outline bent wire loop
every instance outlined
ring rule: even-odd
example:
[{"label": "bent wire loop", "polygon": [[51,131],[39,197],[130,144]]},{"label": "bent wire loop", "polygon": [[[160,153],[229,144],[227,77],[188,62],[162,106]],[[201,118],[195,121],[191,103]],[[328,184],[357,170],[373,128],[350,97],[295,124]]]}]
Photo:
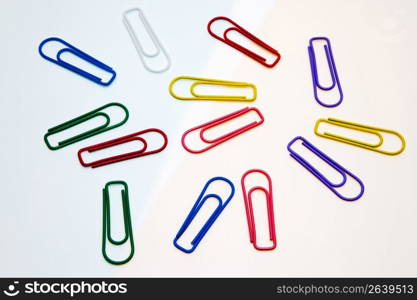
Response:
[{"label": "bent wire loop", "polygon": [[[119,103],[113,102],[114,103],[109,103],[94,110],[75,118],[54,127],[50,128],[44,136],[44,140],[48,148],[52,150],[56,150],[85,139],[109,130],[113,129],[122,125],[127,121],[129,117],[129,113],[127,108],[123,105]],[[104,123],[94,128],[82,133],[66,139],[61,141],[55,146],[51,145],[48,139],[49,136],[53,135],[82,123],[90,120],[97,117],[104,117],[105,121]],[[116,106],[121,108],[125,114],[123,120],[113,125],[110,126],[111,120],[109,115],[101,111],[112,106]]]},{"label": "bent wire loop", "polygon": [[[327,107],[335,107],[339,105],[343,100],[343,92],[341,86],[334,59],[331,46],[330,41],[327,37],[315,37],[310,39],[308,49],[312,77],[314,96],[317,102],[321,105]],[[320,83],[317,68],[317,63],[313,43],[313,41],[324,40],[326,44],[324,45],[324,49],[326,56],[330,74],[332,84],[329,86],[324,86]],[[339,92],[339,100],[332,104],[328,104],[319,99],[318,92],[317,88],[323,91],[328,91],[333,89],[336,85]]]},{"label": "bent wire loop", "polygon": [[[172,96],[177,99],[184,100],[207,100],[230,101],[244,101],[248,102],[256,100],[257,95],[257,87],[253,84],[244,82],[223,80],[203,78],[188,76],[178,76],[171,81],[169,85],[169,91]],[[252,89],[252,97],[248,97],[243,95],[211,95],[199,94],[194,90],[201,85],[206,85],[221,86],[233,88],[248,88]],[[191,85],[189,91],[193,97],[187,97],[178,95],[173,91],[173,87],[178,80],[190,80],[194,81]]]},{"label": "bent wire loop", "polygon": [[[123,21],[139,56],[145,69],[151,72],[156,73],[160,73],[165,71],[169,69],[171,62],[169,56],[151,27],[142,11],[138,8],[134,8],[128,10],[123,13]],[[127,15],[134,12],[136,12],[140,21],[143,25],[155,48],[155,52],[146,52],[141,43],[132,26],[131,22],[128,20]],[[150,67],[147,63],[147,59],[157,58],[162,52],[166,60],[166,66],[160,69],[154,69]]]},{"label": "bent wire loop", "polygon": [[[260,111],[256,108],[252,107],[247,107],[242,109],[221,117],[214,120],[192,128],[184,132],[182,137],[181,142],[185,150],[189,152],[194,154],[198,154],[206,151],[230,139],[235,137],[240,134],[260,125],[264,122],[264,118]],[[250,123],[221,136],[213,139],[210,139],[204,136],[206,131],[224,123],[241,116],[252,111],[256,112],[260,119],[259,121],[254,121]],[[199,136],[202,142],[208,144],[208,146],[204,148],[198,150],[194,150],[187,146],[185,142],[186,136],[190,133],[199,130]]]},{"label": "bent wire loop", "polygon": [[[235,190],[233,183],[229,179],[222,177],[213,177],[206,183],[203,189],[191,210],[189,214],[180,228],[173,241],[174,246],[180,250],[186,253],[192,253],[196,248],[210,228],[233,197]],[[191,242],[191,248],[188,249],[178,244],[179,239],[187,229],[190,225],[198,213],[201,208],[204,204],[209,198],[213,198],[218,201],[218,205],[214,211],[205,223],[198,233]],[[230,185],[231,191],[229,195],[225,201],[218,195],[213,193],[205,194],[208,187],[213,181],[223,181]]]},{"label": "bent wire loop", "polygon": [[[388,155],[395,155],[399,154],[404,151],[406,146],[406,142],[403,136],[399,133],[395,131],[387,129],[380,128],[372,126],[360,124],[332,118],[322,119],[317,120],[314,129],[316,135],[359,147],[377,152]],[[321,123],[327,123],[333,125],[355,130],[375,135],[379,141],[373,144],[345,137],[335,134],[327,132],[320,133],[318,129]],[[383,137],[380,132],[391,134],[397,136],[400,140],[402,145],[400,149],[396,151],[388,151],[380,149],[384,142]]]},{"label": "bent wire loop", "polygon": [[[134,254],[134,243],[130,211],[129,203],[128,188],[127,184],[123,181],[111,181],[105,184],[103,191],[103,220],[102,243],[102,253],[105,260],[110,263],[116,265],[120,265],[126,263],[131,260]],[[125,231],[124,236],[121,240],[116,240],[112,238],[111,231],[111,219],[110,206],[109,187],[112,185],[122,185],[123,189],[121,190],[122,204],[123,209],[124,231]],[[129,256],[126,259],[118,261],[112,259],[107,255],[106,250],[106,243],[107,239],[112,245],[117,246],[125,244],[129,239],[130,243],[130,248],[131,248]]]},{"label": "bent wire loop", "polygon": [[[262,170],[258,169],[251,169],[244,173],[241,179],[242,191],[244,198],[245,207],[247,219],[250,241],[253,245],[256,250],[264,251],[268,250],[272,250],[276,248],[277,244],[275,226],[274,215],[273,200],[272,185],[272,181],[268,173]],[[265,195],[267,207],[268,219],[269,235],[272,245],[268,247],[262,247],[258,246],[256,239],[256,229],[255,225],[253,209],[252,200],[252,194],[257,191],[261,191]],[[245,179],[248,175],[254,173],[262,174],[267,179],[268,183],[268,188],[260,186],[256,186],[251,188],[247,191],[245,184]]]},{"label": "bent wire loop", "polygon": [[[351,201],[359,199],[363,195],[364,191],[364,184],[359,178],[318,149],[309,142],[304,137],[298,136],[293,139],[288,145],[287,148],[290,153],[290,155],[315,176],[323,183],[334,193],[340,198],[347,201]],[[298,140],[302,141],[302,145],[304,146],[330,165],[332,167],[341,175],[343,179],[340,183],[333,183],[328,179],[307,161],[292,149],[291,150],[291,145],[295,143]],[[347,179],[347,174],[360,184],[360,190],[359,194],[353,197],[346,197],[339,193],[336,188],[342,187],[346,183]]]},{"label": "bent wire loop", "polygon": [[[94,168],[113,163],[142,156],[144,156],[160,152],[167,146],[168,140],[167,136],[162,130],[154,128],[143,130],[138,132],[94,145],[83,148],[78,151],[78,157],[81,164],[85,167],[90,167]],[[102,159],[97,160],[92,162],[85,162],[82,157],[82,153],[86,151],[91,153],[96,151],[125,143],[131,142],[132,141],[138,141],[143,144],[142,148],[136,151],[126,153]],[[150,132],[154,132],[158,133],[163,137],[164,141],[162,146],[154,150],[146,151],[148,146],[146,140],[139,136]]]},{"label": "bent wire loop", "polygon": [[[279,61],[281,57],[278,51],[267,44],[252,34],[230,19],[224,16],[220,16],[212,19],[207,25],[207,29],[210,35],[234,48],[255,60],[265,66],[271,68],[275,66]],[[266,58],[246,48],[231,40],[227,35],[230,31],[234,31],[239,33],[255,43],[260,47],[275,55],[276,59],[272,62],[268,64]],[[222,37],[216,34],[211,30],[212,24],[218,20],[222,20],[230,23],[233,25],[225,30]]]},{"label": "bent wire loop", "polygon": [[[38,49],[39,53],[43,58],[47,60],[63,67],[84,77],[96,83],[104,86],[108,86],[112,83],[116,76],[116,72],[110,67],[68,43],[68,42],[56,37],[52,37],[46,39],[41,42]],[[74,65],[69,63],[62,59],[62,54],[69,53],[109,73],[113,76],[107,81],[103,81],[103,79],[98,77],[79,68]],[[44,54],[43,49],[44,45],[50,42],[58,42],[64,45],[65,47],[58,51],[55,58],[48,56]]]}]

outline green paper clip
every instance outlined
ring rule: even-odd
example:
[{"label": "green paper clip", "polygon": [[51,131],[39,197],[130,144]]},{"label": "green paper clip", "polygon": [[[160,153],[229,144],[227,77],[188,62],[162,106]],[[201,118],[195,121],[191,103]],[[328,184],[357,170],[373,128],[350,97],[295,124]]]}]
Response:
[{"label": "green paper clip", "polygon": [[[123,125],[127,121],[129,117],[129,113],[127,108],[123,105],[119,103],[113,102],[115,103],[109,103],[94,110],[49,129],[47,133],[43,136],[46,144],[48,148],[52,150],[56,150],[77,142],[82,140]],[[87,131],[64,140],[60,141],[57,146],[52,146],[48,140],[48,137],[59,132],[60,132],[84,122],[92,119],[99,116],[104,117],[105,119],[105,123]],[[112,106],[117,106],[123,109],[125,113],[124,119],[118,123],[109,126],[111,121],[109,115],[100,111]]]},{"label": "green paper clip", "polygon": [[[127,184],[123,181],[109,181],[105,186],[103,190],[103,220],[102,243],[102,253],[105,260],[110,263],[115,265],[119,265],[124,264],[131,260],[134,254],[134,244],[132,227],[130,211],[129,203],[128,188]],[[120,240],[116,240],[112,238],[111,233],[110,201],[109,194],[109,185],[122,185],[123,189],[121,191],[123,211],[124,227],[125,234],[124,238]],[[131,250],[129,256],[125,259],[120,261],[116,261],[110,258],[109,257],[106,252],[106,243],[107,239],[112,244],[116,246],[125,244],[129,239]]]}]

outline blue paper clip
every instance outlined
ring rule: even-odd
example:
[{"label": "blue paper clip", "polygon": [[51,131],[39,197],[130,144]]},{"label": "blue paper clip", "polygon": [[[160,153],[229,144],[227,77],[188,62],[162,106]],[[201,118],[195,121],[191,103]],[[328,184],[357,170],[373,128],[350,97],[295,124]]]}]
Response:
[{"label": "blue paper clip", "polygon": [[[104,86],[108,86],[112,83],[116,76],[116,72],[112,68],[97,60],[91,56],[82,51],[63,40],[55,37],[51,37],[44,40],[40,43],[38,50],[40,55],[45,59],[63,67],[80,75],[96,83]],[[107,82],[103,82],[102,79],[75,66],[61,59],[61,55],[65,53],[70,53],[90,63],[95,66],[108,72],[112,74],[112,76]],[[61,43],[66,46],[57,52],[55,59],[44,54],[42,50],[43,46],[49,42],[57,42]]]},{"label": "blue paper clip", "polygon": [[[288,144],[287,148],[290,153],[290,155],[314,175],[321,181],[334,193],[340,198],[347,201],[351,201],[359,199],[363,195],[364,191],[364,185],[360,179],[352,173],[343,167],[321,151],[314,146],[308,141],[304,138],[300,136],[293,138],[293,140]],[[326,162],[336,170],[343,177],[342,182],[338,183],[333,183],[329,180],[301,156],[291,149],[291,145],[297,141],[301,139],[303,147],[304,146]],[[347,179],[346,174],[353,178],[359,183],[361,190],[357,196],[350,198],[344,196],[339,193],[336,188],[341,187],[346,183]]]},{"label": "blue paper clip", "polygon": [[[333,55],[331,46],[330,41],[327,37],[315,37],[310,39],[308,48],[312,77],[314,96],[317,102],[321,105],[327,107],[335,107],[339,105],[343,100],[343,94],[337,71]],[[317,70],[317,64],[314,51],[313,44],[314,40],[324,40],[326,43],[324,47],[329,68],[332,84],[326,87],[320,84]],[[318,96],[317,89],[318,88],[324,91],[328,91],[333,89],[336,85],[339,91],[340,97],[338,101],[333,104],[327,104],[321,101]]]},{"label": "blue paper clip", "polygon": [[[235,190],[233,183],[229,179],[222,177],[214,177],[207,182],[199,196],[197,200],[174,239],[173,243],[175,247],[182,251],[186,253],[192,253],[196,248],[215,221],[233,197]],[[177,243],[178,240],[186,230],[196,216],[199,211],[208,198],[213,198],[217,199],[219,203],[217,207],[198,233],[195,237],[191,242],[192,247],[189,249],[184,248]],[[226,201],[224,203],[221,197],[216,194],[210,194],[204,195],[209,185],[216,180],[220,180],[224,181],[229,184],[231,188],[231,192]]]}]

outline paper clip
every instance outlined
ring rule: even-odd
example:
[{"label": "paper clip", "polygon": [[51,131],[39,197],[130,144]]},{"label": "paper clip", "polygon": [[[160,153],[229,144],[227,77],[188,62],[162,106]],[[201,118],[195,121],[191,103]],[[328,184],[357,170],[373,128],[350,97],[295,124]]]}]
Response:
[{"label": "paper clip", "polygon": [[[192,253],[197,247],[205,235],[216,220],[227,205],[231,200],[234,194],[235,190],[233,183],[229,179],[222,177],[214,177],[207,182],[194,205],[191,210],[175,237],[173,241],[174,246],[180,250],[186,253]],[[214,198],[219,202],[217,207],[198,233],[191,242],[191,248],[187,249],[178,244],[178,240],[183,234],[187,229],[194,219],[205,202],[210,198]],[[204,194],[211,183],[218,180],[228,183],[231,189],[231,192],[225,202],[219,195],[211,193],[206,195]]]},{"label": "paper clip", "polygon": [[[187,76],[179,76],[174,78],[169,85],[169,91],[172,96],[177,99],[184,100],[207,100],[230,101],[244,101],[248,102],[256,100],[257,95],[257,89],[255,85],[250,83],[235,81],[222,80],[203,78]],[[243,96],[221,95],[211,95],[199,94],[195,91],[196,87],[201,85],[205,85],[222,86],[234,88],[248,88],[252,89],[252,97]],[[188,97],[180,96],[174,93],[173,88],[174,84],[180,80],[190,80],[194,81],[191,85],[189,91],[194,97]]]},{"label": "paper clip", "polygon": [[[129,113],[127,108],[123,105],[119,103],[110,103],[100,107],[92,111],[75,118],[56,126],[47,130],[49,131],[44,135],[44,140],[48,148],[52,150],[56,150],[82,140],[123,125],[127,121],[129,117]],[[97,117],[105,117],[105,123],[97,127],[62,141],[58,142],[57,146],[52,146],[48,140],[48,137],[55,134]],[[123,120],[118,123],[108,126],[111,122],[109,115],[100,111],[112,106],[117,106],[123,109],[125,116]]]},{"label": "paper clip", "polygon": [[[272,185],[272,181],[268,173],[262,170],[258,169],[251,169],[244,173],[241,179],[242,191],[244,198],[245,207],[247,219],[250,241],[253,245],[256,250],[264,251],[271,250],[275,249],[277,244],[275,228],[274,213],[273,202]],[[257,245],[256,236],[256,229],[255,225],[253,209],[252,200],[252,193],[257,191],[261,191],[265,196],[267,205],[268,217],[269,234],[272,245],[269,247],[261,247]],[[245,179],[247,175],[252,173],[256,173],[264,175],[268,181],[268,188],[257,186],[253,187],[247,191],[245,184]]]},{"label": "paper clip", "polygon": [[[143,13],[139,8],[135,8],[127,10],[123,14],[123,21],[130,36],[138,54],[146,70],[155,73],[160,73],[168,70],[171,64],[170,58],[148,22]],[[140,42],[140,41],[127,17],[128,13],[137,12],[139,19],[143,25],[148,35],[152,41],[155,48],[155,52],[149,53],[145,51]],[[161,69],[153,69],[146,63],[146,59],[150,59],[158,57],[161,53],[164,55],[168,65]]]},{"label": "paper clip", "polygon": [[[131,260],[134,254],[134,243],[132,227],[130,211],[129,202],[128,188],[127,184],[123,181],[111,181],[105,184],[103,191],[103,221],[102,244],[102,253],[105,260],[110,263],[116,265],[120,265],[126,263]],[[124,187],[121,191],[122,202],[123,212],[124,228],[125,234],[124,238],[120,240],[116,240],[112,238],[111,231],[111,219],[110,206],[109,187],[112,185],[121,185]],[[130,248],[131,248],[129,256],[125,259],[120,261],[116,261],[110,258],[109,257],[106,252],[106,243],[107,239],[112,245],[117,246],[125,244],[129,239],[130,243]]]},{"label": "paper clip", "polygon": [[[84,77],[96,83],[104,86],[108,86],[112,83],[116,76],[116,72],[110,67],[75,47],[63,40],[55,37],[51,37],[46,39],[41,42],[38,49],[39,53],[43,58],[47,60],[63,67]],[[62,54],[70,53],[79,58],[113,75],[107,82],[103,82],[102,79],[75,66],[67,62],[61,58]],[[66,46],[58,51],[55,58],[50,57],[44,54],[42,50],[43,46],[49,42],[58,42]]]},{"label": "paper clip", "polygon": [[[281,57],[278,51],[271,47],[246,30],[230,19],[224,16],[220,16],[212,19],[207,25],[207,29],[210,35],[234,48],[255,60],[265,66],[271,68],[275,66],[279,61]],[[272,63],[268,64],[267,59],[240,45],[228,38],[227,34],[232,31],[234,31],[239,33],[246,37],[255,43],[260,47],[277,56],[276,58]],[[218,20],[222,20],[230,23],[233,25],[225,30],[222,37],[216,34],[211,30],[211,25]]]},{"label": "paper clip", "polygon": [[[264,118],[260,111],[256,108],[252,107],[253,108],[247,107],[237,111],[203,124],[192,128],[184,132],[181,141],[184,148],[189,152],[195,154],[201,153],[206,151],[230,139],[235,137],[240,134],[260,125],[264,122]],[[256,112],[260,119],[259,121],[255,121],[248,124],[238,129],[232,131],[219,137],[213,139],[209,139],[204,136],[204,133],[208,130],[226,122],[241,116],[252,111]],[[202,149],[198,150],[194,150],[188,147],[185,142],[185,139],[188,133],[201,129],[199,134],[200,138],[204,143],[209,144],[208,146]]]},{"label": "paper clip", "polygon": [[[395,131],[356,123],[341,120],[333,118],[326,119],[318,119],[315,125],[314,130],[316,135],[359,147],[377,152],[388,155],[395,155],[399,154],[404,151],[406,144],[404,137],[399,133]],[[331,133],[326,132],[320,133],[318,128],[321,123],[327,123],[333,125],[351,129],[368,133],[375,135],[380,140],[374,144],[360,141]],[[384,150],[379,149],[382,145],[384,141],[383,136],[379,132],[383,132],[397,136],[400,139],[402,144],[401,148],[397,151],[392,152]]]},{"label": "paper clip", "polygon": [[[300,136],[293,138],[293,140],[288,144],[287,148],[290,153],[290,155],[308,170],[330,189],[334,193],[340,198],[347,201],[351,201],[359,199],[363,195],[364,191],[364,185],[360,179],[352,173],[343,167],[321,151],[314,146],[308,141],[304,138]],[[293,150],[291,149],[291,145],[298,140],[302,140],[302,145],[326,162],[338,172],[343,178],[340,183],[333,183],[322,174],[314,167],[302,157]],[[359,183],[361,190],[357,196],[350,198],[344,196],[338,192],[336,188],[340,188],[346,183],[347,179],[347,174]]]},{"label": "paper clip", "polygon": [[[85,167],[90,167],[94,168],[113,163],[125,160],[148,155],[160,152],[166,148],[168,141],[168,139],[165,133],[161,130],[154,128],[143,130],[138,132],[94,145],[83,148],[78,151],[78,157],[81,164]],[[132,141],[138,141],[143,144],[142,148],[136,151],[126,153],[106,158],[91,162],[85,162],[82,157],[82,153],[86,151],[91,153],[92,152],[99,150],[126,143]],[[147,148],[147,143],[145,139],[138,136],[149,132],[154,132],[158,133],[163,137],[164,141],[163,145],[160,148],[146,152]]]},{"label": "paper clip", "polygon": [[[308,49],[312,77],[314,96],[317,102],[321,105],[327,107],[335,107],[339,105],[343,100],[343,94],[333,55],[331,46],[330,41],[327,37],[315,37],[310,39]],[[317,69],[317,65],[314,48],[313,47],[313,41],[317,40],[323,40],[327,43],[324,45],[324,49],[326,56],[330,73],[332,84],[329,86],[324,86],[319,82],[319,78]],[[319,99],[318,94],[317,88],[323,91],[328,91],[333,89],[337,85],[339,92],[340,96],[339,100],[335,103],[331,104],[327,104],[323,102]]]}]

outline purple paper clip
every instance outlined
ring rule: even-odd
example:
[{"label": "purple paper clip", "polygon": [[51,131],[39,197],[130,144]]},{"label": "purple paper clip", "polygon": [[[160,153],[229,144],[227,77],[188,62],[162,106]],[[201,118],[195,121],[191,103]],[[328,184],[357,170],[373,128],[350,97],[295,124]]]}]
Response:
[{"label": "purple paper clip", "polygon": [[[343,94],[337,71],[333,55],[331,46],[330,41],[327,37],[315,37],[310,39],[308,49],[312,78],[314,94],[315,100],[321,105],[327,107],[335,107],[339,105],[343,100]],[[326,56],[328,64],[332,82],[330,86],[324,86],[320,84],[317,69],[317,64],[314,50],[313,46],[313,42],[318,40],[324,40],[326,44],[324,45],[324,49]],[[318,88],[323,91],[328,91],[333,89],[337,85],[340,95],[339,99],[336,103],[332,104],[328,104],[321,101],[318,96],[317,89]]]},{"label": "purple paper clip", "polygon": [[[293,140],[288,144],[287,148],[290,153],[290,155],[308,170],[327,186],[328,188],[340,198],[347,201],[353,201],[359,199],[363,195],[364,191],[364,185],[362,181],[356,176],[336,162],[328,156],[314,146],[308,141],[304,138],[300,136],[293,138]],[[342,182],[338,183],[333,183],[329,180],[308,162],[291,148],[292,144],[294,144],[297,140],[301,140],[303,145],[334,168],[343,178]],[[353,178],[359,183],[361,190],[357,196],[350,198],[344,196],[339,193],[336,188],[341,187],[346,183],[347,179],[346,174]]]}]

